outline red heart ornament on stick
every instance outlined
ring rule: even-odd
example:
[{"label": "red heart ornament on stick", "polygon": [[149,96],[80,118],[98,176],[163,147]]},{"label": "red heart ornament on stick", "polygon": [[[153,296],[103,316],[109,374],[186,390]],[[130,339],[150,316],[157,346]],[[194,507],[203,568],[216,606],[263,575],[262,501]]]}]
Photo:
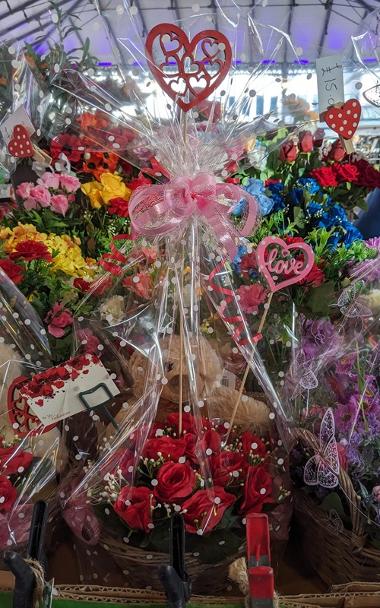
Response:
[{"label": "red heart ornament on stick", "polygon": [[24,126],[20,124],[15,126],[14,128],[12,137],[8,144],[8,150],[13,157],[20,158],[26,158],[33,157],[34,153],[34,149],[29,134],[27,130]]},{"label": "red heart ornament on stick", "polygon": [[[275,292],[286,287],[301,282],[308,275],[312,268],[314,263],[314,254],[312,248],[304,242],[299,242],[288,244],[279,237],[266,237],[259,243],[256,254],[259,270],[263,275],[267,282],[271,292]],[[279,280],[284,276],[285,280]],[[292,255],[296,252],[297,256]]]},{"label": "red heart ornament on stick", "polygon": [[361,107],[360,102],[356,99],[350,99],[339,107],[329,107],[324,114],[324,119],[327,125],[340,136],[344,139],[351,139],[356,131],[359,124],[361,113]]},{"label": "red heart ornament on stick", "polygon": [[[222,83],[230,68],[232,60],[232,51],[229,41],[222,33],[215,30],[205,30],[200,32],[190,41],[184,31],[176,25],[163,23],[156,26],[149,32],[146,43],[146,51],[151,72],[163,90],[185,113],[205,99]],[[163,61],[156,61],[153,50],[158,51],[163,57]]]}]

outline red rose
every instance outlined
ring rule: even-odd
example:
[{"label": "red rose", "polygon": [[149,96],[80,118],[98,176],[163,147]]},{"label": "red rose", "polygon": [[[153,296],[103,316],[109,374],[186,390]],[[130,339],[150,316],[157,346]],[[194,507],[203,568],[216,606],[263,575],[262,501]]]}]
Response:
[{"label": "red rose", "polygon": [[244,489],[244,500],[241,506],[241,511],[246,514],[251,512],[258,513],[262,512],[263,506],[266,503],[274,502],[271,497],[272,493],[272,486],[273,482],[271,476],[266,470],[264,466],[250,466],[246,477]]},{"label": "red rose", "polygon": [[207,490],[199,490],[182,504],[182,508],[186,529],[190,533],[194,533],[203,534],[211,531],[221,520],[226,510],[235,502],[236,498],[232,494],[228,493],[221,487],[216,486]]},{"label": "red rose", "polygon": [[143,530],[147,533],[152,526],[152,512],[155,505],[156,501],[152,492],[149,488],[143,486],[139,487],[133,487],[125,486],[120,492],[116,501],[113,507],[115,511],[119,516],[130,528]]},{"label": "red rose", "polygon": [[300,150],[304,153],[309,153],[313,151],[314,144],[313,143],[313,135],[310,131],[306,130],[308,131],[301,131],[299,134],[299,144]]},{"label": "red rose", "polygon": [[325,280],[325,276],[323,270],[319,268],[317,264],[315,263],[314,263],[310,271],[300,282],[302,284],[308,284],[314,286],[312,287],[317,287],[321,285]]},{"label": "red rose", "polygon": [[185,454],[186,444],[184,438],[176,439],[166,436],[161,436],[163,437],[148,439],[145,444],[143,454],[144,457],[157,461],[161,455],[166,460],[170,459],[176,461]]},{"label": "red rose", "polygon": [[183,439],[184,437],[186,447],[185,448],[185,456],[190,460],[193,462],[197,462],[198,460],[196,456],[196,451],[197,438],[195,434],[187,432],[188,433],[185,433]]},{"label": "red rose", "polygon": [[343,164],[335,163],[332,168],[336,176],[338,182],[353,182],[357,181],[359,174],[358,168],[355,165],[348,163]]},{"label": "red rose", "polygon": [[334,173],[331,167],[321,167],[315,169],[311,171],[311,176],[315,178],[322,187],[336,187],[338,184]]},{"label": "red rose", "polygon": [[265,188],[266,188],[273,184],[281,183],[281,179],[273,178],[269,178],[264,182]]},{"label": "red rose", "polygon": [[346,156],[346,152],[344,147],[340,139],[334,141],[328,154],[328,159],[333,161],[336,162],[341,162]]},{"label": "red rose", "polygon": [[63,304],[56,303],[46,316],[45,321],[48,325],[48,330],[51,335],[57,338],[62,338],[65,334],[65,328],[69,326],[73,323],[73,317],[70,311],[63,308]]},{"label": "red rose", "polygon": [[129,217],[128,201],[120,197],[110,199],[110,203],[107,209],[108,213],[116,215],[120,217],[125,217],[123,218]]},{"label": "red rose", "polygon": [[13,259],[23,258],[27,262],[38,259],[43,260],[50,262],[52,261],[52,257],[46,245],[40,241],[26,240],[17,244],[14,252],[9,255]]},{"label": "red rose", "polygon": [[314,132],[313,139],[314,147],[319,148],[322,146],[325,134],[325,133],[324,129],[320,128],[319,128]]},{"label": "red rose", "polygon": [[230,481],[235,480],[242,476],[242,473],[245,467],[245,462],[244,457],[240,452],[226,451],[222,451],[219,455],[213,456],[210,459],[211,470],[213,483],[218,486],[226,486]]},{"label": "red rose", "polygon": [[[182,429],[187,432],[194,432],[196,427],[195,426],[195,421],[194,416],[188,413],[183,413],[182,418]],[[176,411],[176,413],[172,413],[167,416],[167,426],[171,427],[174,431],[178,433],[179,429],[179,415]],[[208,420],[202,417],[202,425],[204,429],[210,428],[210,424]]]},{"label": "red rose", "polygon": [[288,142],[283,143],[280,149],[279,157],[281,161],[286,162],[294,162],[296,159],[298,155],[298,148],[296,144],[292,141],[288,141]]},{"label": "red rose", "polygon": [[22,267],[14,262],[10,259],[0,259],[0,267],[15,284],[17,285],[21,283],[24,277],[24,272]]},{"label": "red rose", "polygon": [[[221,449],[221,438],[219,434],[213,429],[208,429],[205,433],[202,439],[202,446],[207,455],[211,455],[211,453],[218,454]],[[210,450],[211,452],[207,452]]]},{"label": "red rose", "polygon": [[0,513],[4,513],[9,512],[12,508],[16,500],[17,494],[16,490],[12,484],[6,476],[0,476]]},{"label": "red rose", "polygon": [[264,442],[257,436],[248,431],[243,432],[241,437],[242,445],[243,452],[246,457],[254,457],[265,458],[267,453],[267,449]]},{"label": "red rose", "polygon": [[157,477],[158,484],[155,489],[155,496],[165,502],[174,502],[185,498],[191,494],[196,484],[196,476],[194,470],[186,463],[180,463],[168,462],[161,466],[158,472]]},{"label": "red rose", "polygon": [[19,473],[23,473],[31,465],[33,458],[32,454],[16,447],[12,447],[6,448],[0,447],[0,470],[1,474],[5,475],[9,475]]},{"label": "red rose", "polygon": [[380,172],[375,169],[372,165],[362,158],[361,160],[357,161],[354,163],[357,168],[359,172],[359,175],[356,183],[359,186],[367,188],[371,190],[380,187]]}]

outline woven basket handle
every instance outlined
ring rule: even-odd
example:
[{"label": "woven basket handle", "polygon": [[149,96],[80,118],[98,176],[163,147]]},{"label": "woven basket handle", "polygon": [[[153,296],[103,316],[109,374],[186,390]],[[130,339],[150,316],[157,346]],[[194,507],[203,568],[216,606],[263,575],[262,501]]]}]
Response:
[{"label": "woven basket handle", "polygon": [[[353,533],[357,536],[363,539],[363,546],[365,541],[365,519],[361,511],[361,498],[355,491],[351,479],[345,470],[340,467],[339,478],[339,484],[347,499],[349,506],[353,530]],[[299,441],[304,445],[316,452],[319,450],[319,443],[315,435],[306,429],[298,428],[293,432],[294,442]]]}]

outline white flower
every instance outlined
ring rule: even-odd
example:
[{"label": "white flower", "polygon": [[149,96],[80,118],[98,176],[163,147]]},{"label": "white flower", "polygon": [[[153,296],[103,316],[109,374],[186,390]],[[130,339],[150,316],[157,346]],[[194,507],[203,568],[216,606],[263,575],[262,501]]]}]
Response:
[{"label": "white flower", "polygon": [[123,320],[125,312],[124,297],[119,295],[116,295],[109,298],[100,306],[100,310],[101,318],[107,320],[111,324],[119,323]]}]

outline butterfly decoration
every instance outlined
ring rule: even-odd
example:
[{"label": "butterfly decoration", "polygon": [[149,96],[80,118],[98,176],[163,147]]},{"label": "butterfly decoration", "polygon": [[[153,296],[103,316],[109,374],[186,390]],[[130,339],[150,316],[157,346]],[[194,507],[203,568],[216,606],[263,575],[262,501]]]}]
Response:
[{"label": "butterfly decoration", "polygon": [[335,423],[332,409],[328,408],[322,419],[319,437],[319,451],[308,460],[304,468],[304,482],[310,486],[315,486],[319,485],[325,488],[330,489],[335,487],[340,483],[338,478],[340,469],[337,445],[335,437]]},{"label": "butterfly decoration", "polygon": [[304,390],[308,391],[316,389],[319,384],[318,379],[313,369],[315,361],[307,361],[304,353],[301,351],[296,355],[293,367],[293,377],[298,380],[292,396],[294,398],[302,394]]},{"label": "butterfly decoration", "polygon": [[338,513],[335,509],[330,509],[328,519],[328,524],[327,524],[329,528],[334,534],[338,535],[343,532],[344,528],[344,525],[342,520]]},{"label": "butterfly decoration", "polygon": [[337,305],[344,316],[350,318],[358,318],[371,317],[373,312],[360,300],[360,294],[363,284],[361,281],[357,281],[342,291],[337,302]]}]

